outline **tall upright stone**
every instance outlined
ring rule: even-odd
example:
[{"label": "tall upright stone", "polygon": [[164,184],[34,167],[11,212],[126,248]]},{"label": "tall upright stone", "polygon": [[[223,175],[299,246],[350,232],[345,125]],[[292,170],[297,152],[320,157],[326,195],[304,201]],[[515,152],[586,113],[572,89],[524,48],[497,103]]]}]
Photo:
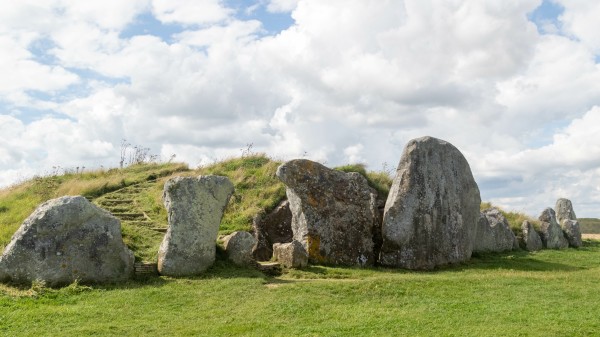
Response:
[{"label": "tall upright stone", "polygon": [[201,176],[197,177],[175,177],[166,182],[163,194],[163,198],[168,214],[169,227],[158,252],[158,270],[160,274],[171,276],[188,276],[200,274],[214,263],[216,251],[216,242],[219,226],[225,209],[234,190],[233,185],[228,178],[220,176]]},{"label": "tall upright stone", "polygon": [[482,211],[478,223],[475,237],[473,241],[473,252],[483,253],[488,252],[498,252],[509,251],[518,248],[517,240],[509,225],[507,220],[501,212],[496,208],[489,208]]},{"label": "tall upright stone", "polygon": [[573,209],[572,203],[569,199],[561,198],[557,200],[555,208],[557,221],[560,225],[567,240],[570,246],[576,248],[581,247],[582,243],[582,237],[579,223],[578,223],[576,215]]},{"label": "tall upright stone", "polygon": [[543,244],[541,240],[540,236],[536,231],[533,226],[529,221],[525,220],[522,224],[521,229],[522,227],[522,248],[528,251],[538,251],[543,248]]},{"label": "tall upright stone", "polygon": [[318,163],[302,159],[290,161],[280,166],[277,171],[277,176],[286,186],[286,191],[292,214],[292,227],[294,239],[302,244],[308,254],[310,262],[345,265],[372,265],[375,260],[373,252],[373,229],[377,224],[377,211],[376,202],[377,192],[369,186],[365,178],[358,173],[347,173],[330,169]]},{"label": "tall upright stone", "polygon": [[380,264],[411,269],[431,269],[440,265],[465,261],[471,257],[475,232],[480,213],[480,193],[467,161],[458,149],[448,142],[431,137],[424,137],[410,141],[404,150],[386,203],[382,228],[383,243],[380,256]]},{"label": "tall upright stone", "polygon": [[557,222],[555,212],[552,208],[546,208],[539,217],[539,219],[541,222],[541,231],[540,236],[544,247],[550,249],[560,249],[568,247],[568,242],[564,235],[561,227]]},{"label": "tall upright stone", "polygon": [[31,282],[35,280],[41,280],[52,286],[68,284],[76,280],[97,283],[124,281],[133,276],[134,255],[123,242],[121,234],[121,225],[119,220],[106,211],[89,202],[86,198],[79,196],[66,196],[44,202],[27,218],[13,236],[0,259],[0,281]]},{"label": "tall upright stone", "polygon": [[559,224],[564,220],[577,220],[577,218],[573,208],[572,203],[569,199],[563,198],[559,198],[557,201],[554,209],[556,214],[556,219]]}]

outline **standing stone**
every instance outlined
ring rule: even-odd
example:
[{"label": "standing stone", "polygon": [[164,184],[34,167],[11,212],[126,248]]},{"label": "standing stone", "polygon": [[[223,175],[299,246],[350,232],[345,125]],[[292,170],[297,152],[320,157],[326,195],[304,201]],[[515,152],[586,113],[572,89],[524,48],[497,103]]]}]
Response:
[{"label": "standing stone", "polygon": [[374,264],[375,259],[373,252],[373,229],[376,225],[377,213],[376,200],[377,192],[369,186],[365,178],[358,173],[346,173],[328,168],[318,163],[302,159],[290,161],[280,166],[277,171],[277,176],[287,187],[286,191],[292,214],[292,227],[294,239],[300,242],[306,250],[310,261],[316,263],[365,266]]},{"label": "standing stone", "polygon": [[284,266],[288,268],[302,268],[307,266],[308,262],[308,255],[302,244],[295,240],[289,243],[276,243],[273,247],[275,260],[279,262]]},{"label": "standing stone", "polygon": [[561,224],[563,220],[578,220],[572,206],[572,202],[569,199],[561,198],[557,200],[555,207],[556,217],[557,223]]},{"label": "standing stone", "polygon": [[581,247],[582,243],[582,238],[579,224],[571,202],[570,200],[563,198],[557,200],[555,208],[557,221],[560,225],[563,231],[563,232],[569,243],[569,246],[576,248]]},{"label": "standing stone", "polygon": [[521,226],[522,230],[523,249],[530,251],[538,251],[543,248],[543,244],[541,240],[540,236],[529,221],[525,220]]},{"label": "standing stone", "polygon": [[560,226],[557,222],[554,210],[551,208],[546,208],[539,217],[539,219],[542,223],[540,227],[541,227],[541,239],[544,247],[550,249],[560,249],[568,247],[568,242],[564,235],[562,230]]},{"label": "standing stone", "polygon": [[160,274],[171,276],[187,276],[196,275],[204,271],[214,263],[216,251],[216,240],[223,213],[234,190],[233,185],[228,178],[220,176],[200,176],[198,177],[175,177],[166,182],[163,194],[164,203],[168,213],[168,219],[169,227],[158,252],[158,270]]},{"label": "standing stone", "polygon": [[248,266],[254,264],[255,261],[252,254],[252,250],[256,243],[256,239],[250,233],[243,231],[237,231],[227,236],[223,239],[225,251],[229,259],[237,265],[244,266]]},{"label": "standing stone", "polygon": [[561,223],[561,227],[564,235],[568,242],[569,246],[574,248],[578,248],[582,246],[582,237],[579,222],[575,220],[564,219]]},{"label": "standing stone", "polygon": [[481,212],[481,214],[477,226],[475,238],[473,242],[473,252],[483,253],[488,252],[498,252],[509,251],[515,249],[515,244],[516,238],[509,225],[507,220],[501,212],[496,208],[490,208]]},{"label": "standing stone", "polygon": [[270,260],[273,254],[273,245],[276,243],[284,243],[291,242],[293,238],[293,233],[291,225],[292,221],[292,214],[290,208],[289,203],[286,199],[278,205],[273,211],[268,214],[258,214],[253,220],[253,225],[254,233],[257,243],[253,250],[254,257],[259,261],[266,261]]},{"label": "standing stone", "polygon": [[432,137],[424,137],[410,141],[404,150],[386,204],[382,229],[383,243],[380,256],[380,264],[390,266],[395,266],[410,269],[431,269],[435,266],[466,261],[471,257],[474,236],[480,213],[479,209],[481,201],[478,187],[473,177],[468,163],[459,150],[449,143]]},{"label": "standing stone", "polygon": [[67,196],[48,201],[40,205],[23,223],[13,236],[0,259],[0,280],[20,282],[44,281],[51,286],[69,284],[76,280],[95,283],[123,281],[133,276],[134,254],[123,244],[120,221],[108,212],[90,203],[86,198],[79,196]]}]

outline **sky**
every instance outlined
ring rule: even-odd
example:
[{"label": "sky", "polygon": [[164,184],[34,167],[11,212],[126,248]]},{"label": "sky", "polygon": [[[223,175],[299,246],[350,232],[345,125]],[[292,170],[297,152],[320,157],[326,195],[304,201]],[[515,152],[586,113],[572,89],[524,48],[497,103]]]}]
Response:
[{"label": "sky", "polygon": [[305,157],[332,166],[363,162],[370,170],[394,172],[406,143],[411,139],[429,135],[451,142],[467,157],[484,201],[535,216],[562,196],[572,200],[578,217],[600,217],[600,33],[600,2],[585,0],[173,0],[114,0],[92,1],[57,0],[0,1],[0,186],[9,186],[32,176],[79,168],[119,167],[122,141],[145,148],[164,162],[173,157],[195,167],[249,152],[264,152],[279,161]]}]

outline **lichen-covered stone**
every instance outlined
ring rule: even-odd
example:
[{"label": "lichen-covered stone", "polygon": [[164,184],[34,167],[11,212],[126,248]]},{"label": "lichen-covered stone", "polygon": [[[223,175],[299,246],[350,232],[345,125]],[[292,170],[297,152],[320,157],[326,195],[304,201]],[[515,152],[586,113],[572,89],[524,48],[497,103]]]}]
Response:
[{"label": "lichen-covered stone", "polygon": [[568,242],[570,247],[579,248],[582,244],[582,240],[580,228],[576,215],[573,208],[572,203],[569,199],[562,198],[557,200],[555,208],[557,222],[559,223]]},{"label": "lichen-covered stone", "polygon": [[430,269],[440,265],[465,261],[471,257],[475,232],[480,213],[479,209],[481,201],[478,187],[473,177],[468,163],[462,154],[450,143],[431,137],[423,137],[409,142],[404,150],[386,203],[382,229],[383,243],[380,256],[380,264],[411,269]]},{"label": "lichen-covered stone", "polygon": [[243,231],[236,231],[227,236],[223,240],[223,245],[229,259],[237,265],[244,266],[253,265],[255,261],[252,252],[252,250],[256,243],[256,239],[250,233]]},{"label": "lichen-covered stone", "polygon": [[318,163],[307,160],[300,159],[290,161],[280,166],[277,171],[277,176],[287,187],[286,191],[292,214],[292,228],[295,240],[299,241],[307,251],[310,262],[317,263],[364,266],[373,264],[375,260],[373,252],[373,229],[377,224],[377,211],[376,202],[377,192],[369,186],[365,178],[358,173],[346,173],[328,168]]},{"label": "lichen-covered stone", "polygon": [[538,251],[543,249],[543,244],[541,240],[540,236],[529,221],[525,220],[522,224],[521,228],[522,230],[522,248],[528,251]]},{"label": "lichen-covered stone", "polygon": [[292,221],[292,214],[289,206],[289,202],[285,200],[278,205],[273,211],[267,214],[258,214],[253,220],[254,235],[257,241],[256,245],[253,249],[254,257],[259,261],[266,261],[270,260],[273,254],[273,245],[276,243],[287,243],[292,241],[293,237],[293,233],[291,225]]},{"label": "lichen-covered stone", "polygon": [[307,266],[308,262],[308,254],[301,243],[295,240],[289,243],[278,243],[274,244],[273,249],[274,253],[273,255],[276,261],[280,262],[284,266],[288,268],[302,268]]},{"label": "lichen-covered stone", "polygon": [[542,222],[540,228],[541,228],[540,235],[544,248],[553,249],[560,249],[568,247],[568,242],[563,233],[561,226],[557,222],[555,213],[552,208],[546,208],[539,217],[539,220]]},{"label": "lichen-covered stone", "polygon": [[501,212],[496,208],[489,208],[481,212],[476,231],[475,238],[473,241],[473,252],[483,253],[488,252],[498,252],[509,251],[515,249],[516,238],[509,225],[507,220]]},{"label": "lichen-covered stone", "polygon": [[176,177],[169,180],[165,185],[163,195],[164,202],[168,213],[168,219],[169,227],[158,252],[158,270],[160,274],[171,276],[188,276],[200,274],[214,263],[216,251],[216,240],[223,213],[234,190],[233,185],[228,178],[220,176],[200,176],[198,177]]},{"label": "lichen-covered stone", "polygon": [[79,196],[67,196],[48,201],[40,205],[23,223],[13,236],[0,259],[0,279],[4,281],[29,282],[40,280],[51,286],[69,284],[76,280],[95,283],[123,281],[133,277],[134,254],[123,244],[120,221],[108,212],[90,203],[86,198]]},{"label": "lichen-covered stone", "polygon": [[582,237],[579,222],[575,220],[564,219],[561,223],[561,227],[564,235],[568,242],[569,246],[574,248],[578,248],[582,246]]},{"label": "lichen-covered stone", "polygon": [[577,220],[576,214],[573,209],[572,203],[569,199],[561,198],[557,200],[555,207],[556,219],[559,224],[562,224],[563,220]]}]

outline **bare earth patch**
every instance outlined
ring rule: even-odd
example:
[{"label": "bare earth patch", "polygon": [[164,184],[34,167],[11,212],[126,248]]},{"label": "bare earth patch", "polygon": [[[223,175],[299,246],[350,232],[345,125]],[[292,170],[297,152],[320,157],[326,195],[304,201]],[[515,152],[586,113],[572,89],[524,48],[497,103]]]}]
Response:
[{"label": "bare earth patch", "polygon": [[585,239],[589,239],[600,240],[600,234],[582,234],[582,238]]}]

